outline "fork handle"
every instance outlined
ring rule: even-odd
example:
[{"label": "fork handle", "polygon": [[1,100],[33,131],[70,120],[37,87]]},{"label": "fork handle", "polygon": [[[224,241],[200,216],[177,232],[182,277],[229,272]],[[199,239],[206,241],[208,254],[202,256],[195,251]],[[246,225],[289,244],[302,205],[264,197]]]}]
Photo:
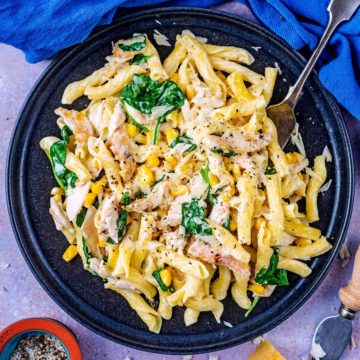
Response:
[{"label": "fork handle", "polygon": [[331,0],[327,8],[329,15],[329,20],[326,28],[316,48],[299,77],[294,85],[290,87],[289,91],[284,101],[285,101],[294,108],[296,105],[301,95],[305,83],[316,63],[326,45],[334,32],[340,23],[350,19],[360,4],[360,0]]},{"label": "fork handle", "polygon": [[347,286],[340,289],[339,294],[340,299],[343,305],[348,308],[355,312],[360,310],[360,246],[359,246],[356,253],[353,267],[352,278]]}]

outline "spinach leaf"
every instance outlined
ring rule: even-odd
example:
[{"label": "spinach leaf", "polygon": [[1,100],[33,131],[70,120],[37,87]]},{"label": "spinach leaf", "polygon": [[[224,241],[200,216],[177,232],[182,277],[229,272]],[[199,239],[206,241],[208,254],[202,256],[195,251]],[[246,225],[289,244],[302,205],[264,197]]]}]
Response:
[{"label": "spinach leaf", "polygon": [[121,100],[120,101],[120,102],[128,116],[132,123],[139,129],[140,133],[145,133],[149,132],[149,129],[145,126],[138,122],[131,116],[129,111],[128,108],[129,105],[125,103]]},{"label": "spinach leaf", "polygon": [[119,43],[119,48],[124,51],[139,51],[145,48],[146,44],[146,37],[144,34],[140,34],[135,36],[134,37],[127,40],[122,41],[124,42]]},{"label": "spinach leaf", "polygon": [[81,227],[83,223],[87,212],[87,208],[85,207],[83,207],[78,215],[76,219],[76,224],[79,228]]},{"label": "spinach leaf", "polygon": [[99,208],[99,198],[97,197],[93,203],[92,205],[97,209]]},{"label": "spinach leaf", "polygon": [[228,230],[230,231],[230,226],[231,216],[229,216],[225,222],[224,221],[223,227]]},{"label": "spinach leaf", "polygon": [[106,241],[106,243],[111,244],[116,244],[116,242],[110,237],[108,237]]},{"label": "spinach leaf", "polygon": [[120,94],[120,100],[122,104],[126,104],[145,114],[152,114],[153,109],[156,108],[163,107],[163,110],[161,114],[157,119],[155,130],[154,129],[153,143],[156,143],[159,135],[161,123],[166,122],[166,116],[183,105],[185,100],[185,96],[177,85],[173,81],[167,80],[162,83],[156,80],[153,80],[148,76],[141,74],[135,74],[132,81],[123,88]]},{"label": "spinach leaf", "polygon": [[187,203],[183,203],[181,206],[182,212],[182,217],[181,224],[185,230],[185,236],[187,237],[191,235],[203,234],[208,235],[212,235],[213,231],[211,227],[205,218],[205,213],[204,208],[199,205],[199,199],[192,199],[192,201]]},{"label": "spinach leaf", "polygon": [[225,157],[231,157],[236,155],[236,152],[232,150],[226,151],[222,149],[219,147],[214,147],[214,148],[210,150],[213,152],[219,154]]},{"label": "spinach leaf", "polygon": [[200,171],[204,181],[208,186],[208,198],[211,205],[214,206],[217,201],[217,199],[216,195],[211,193],[211,189],[209,175],[210,170],[209,169],[209,165],[207,164],[205,168],[201,169],[201,171]]},{"label": "spinach leaf", "polygon": [[138,54],[134,56],[134,58],[129,61],[131,65],[132,64],[134,64],[138,65],[147,62],[147,60],[153,55],[151,55]]},{"label": "spinach leaf", "polygon": [[173,148],[177,145],[181,143],[187,144],[191,145],[183,152],[190,152],[196,149],[197,147],[197,145],[193,143],[191,138],[185,134],[183,135],[181,135],[174,139],[170,145],[171,148]]},{"label": "spinach leaf", "polygon": [[62,128],[61,132],[63,139],[52,144],[47,155],[49,159],[55,177],[57,181],[61,188],[66,190],[70,187],[74,187],[76,182],[77,178],[76,174],[67,170],[65,166],[66,156],[66,146],[69,140],[69,134],[73,133],[66,125]]},{"label": "spinach leaf", "polygon": [[129,192],[125,192],[123,196],[123,205],[126,206],[130,204],[131,200],[130,194]]},{"label": "spinach leaf", "polygon": [[61,135],[64,140],[66,144],[69,144],[70,140],[70,135],[74,134],[73,133],[70,128],[66,125],[64,125],[61,130]]},{"label": "spinach leaf", "polygon": [[127,218],[130,213],[128,211],[124,210],[123,210],[117,220],[118,234],[118,238],[121,239],[124,235],[126,230],[127,222]]},{"label": "spinach leaf", "polygon": [[259,296],[255,296],[253,299],[251,306],[246,312],[244,316],[247,317],[252,311],[253,310],[260,299],[260,297]]},{"label": "spinach leaf", "polygon": [[277,173],[277,172],[273,163],[270,159],[264,173],[266,175],[273,175]]},{"label": "spinach leaf", "polygon": [[75,183],[78,178],[76,174],[73,172],[67,172],[65,176],[66,183],[66,187],[69,188],[69,187],[73,188],[75,187]]},{"label": "spinach leaf", "polygon": [[285,286],[289,285],[287,275],[287,271],[284,269],[277,269],[279,258],[279,251],[276,247],[272,256],[271,257],[269,266],[267,269],[264,267],[258,272],[255,278],[256,282],[263,285],[272,285]]},{"label": "spinach leaf", "polygon": [[170,286],[168,286],[162,281],[161,276],[160,274],[163,269],[163,267],[160,268],[152,272],[152,275],[155,279],[162,291],[166,292],[167,291],[175,291],[171,283]]},{"label": "spinach leaf", "polygon": [[157,180],[152,184],[151,188],[153,188],[158,184],[160,183],[165,179],[166,175],[165,174]]},{"label": "spinach leaf", "polygon": [[137,199],[141,199],[146,197],[148,195],[145,192],[144,193],[140,187],[138,188],[137,189],[135,193],[135,198]]},{"label": "spinach leaf", "polygon": [[102,259],[105,264],[108,262],[108,256],[105,255],[105,257],[104,255]]},{"label": "spinach leaf", "polygon": [[88,249],[85,237],[83,235],[82,237],[82,247],[83,251],[86,261],[87,264],[89,264],[89,261],[92,257],[93,259],[93,256],[89,250]]}]

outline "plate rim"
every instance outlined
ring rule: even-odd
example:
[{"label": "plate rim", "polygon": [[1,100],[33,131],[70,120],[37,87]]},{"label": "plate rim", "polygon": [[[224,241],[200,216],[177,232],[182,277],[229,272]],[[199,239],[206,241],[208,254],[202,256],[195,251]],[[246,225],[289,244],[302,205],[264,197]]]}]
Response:
[{"label": "plate rim", "polygon": [[[121,18],[115,18],[113,23],[94,32],[84,42],[64,50],[57,54],[35,83],[23,103],[12,131],[7,153],[5,179],[5,185],[7,208],[12,229],[21,252],[32,273],[43,288],[57,304],[71,317],[92,331],[108,339],[139,350],[168,354],[190,354],[201,353],[224,349],[247,341],[256,336],[260,328],[262,333],[269,331],[285,320],[304,304],[321,284],[331,267],[344,240],[350,223],[354,197],[354,163],[350,140],[346,126],[338,105],[333,97],[322,85],[316,75],[312,78],[320,88],[327,103],[336,116],[336,121],[341,131],[341,137],[346,155],[346,168],[348,175],[347,201],[345,207],[343,225],[338,235],[338,242],[334,246],[334,250],[327,264],[325,264],[315,281],[311,285],[307,292],[295,303],[278,316],[276,320],[270,322],[249,333],[241,338],[231,336],[231,329],[227,329],[230,339],[217,338],[215,344],[206,344],[196,348],[185,347],[181,349],[175,346],[164,349],[158,345],[141,343],[141,338],[136,342],[107,332],[93,321],[84,318],[75,309],[71,310],[63,296],[59,298],[59,294],[44,279],[38,268],[32,261],[29,247],[23,242],[20,228],[22,219],[16,218],[14,209],[18,206],[11,196],[18,185],[13,183],[11,176],[14,171],[11,164],[16,150],[14,144],[18,135],[17,129],[26,113],[32,109],[33,96],[51,71],[61,62],[72,56],[73,52],[78,51],[87,46],[103,33],[122,25],[127,21],[133,21],[137,18],[157,14],[170,13],[174,15],[179,12],[187,15],[191,12],[203,16],[218,17],[223,20],[228,19],[256,29],[265,34],[274,42],[279,44],[282,48],[298,59],[300,63],[304,64],[304,59],[298,52],[294,50],[282,39],[268,29],[247,19],[216,9],[206,9],[194,7],[162,7],[158,8],[136,11]],[[145,333],[141,330],[129,327],[136,333]],[[171,335],[178,338],[186,335]],[[198,333],[190,336],[199,336]],[[20,203],[24,200],[20,198]]]}]

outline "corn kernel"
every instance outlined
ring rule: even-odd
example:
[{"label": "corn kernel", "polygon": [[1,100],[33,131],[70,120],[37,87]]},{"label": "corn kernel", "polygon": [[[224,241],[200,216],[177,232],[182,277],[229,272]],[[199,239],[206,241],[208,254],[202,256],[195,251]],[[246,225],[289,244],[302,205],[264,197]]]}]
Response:
[{"label": "corn kernel", "polygon": [[191,100],[195,97],[195,90],[193,86],[192,85],[188,85],[186,90],[186,94],[188,99]]},{"label": "corn kernel", "polygon": [[126,130],[130,138],[131,137],[135,137],[137,133],[137,129],[135,125],[130,123],[125,123]]},{"label": "corn kernel", "polygon": [[64,195],[64,192],[62,188],[58,187],[54,187],[53,189],[52,187],[51,194],[51,195],[56,196],[56,195],[60,196]]},{"label": "corn kernel", "polygon": [[300,153],[296,152],[290,152],[285,154],[288,164],[293,164],[298,163],[302,161],[303,157]]},{"label": "corn kernel", "polygon": [[165,159],[168,163],[169,163],[172,168],[175,168],[178,163],[178,162],[177,158],[173,156],[170,156]]},{"label": "corn kernel", "polygon": [[67,262],[71,261],[78,253],[77,247],[74,245],[69,245],[65,252],[63,254],[62,258]]},{"label": "corn kernel", "polygon": [[249,286],[249,290],[260,295],[264,295],[265,291],[265,289],[262,285],[258,284],[252,284]]},{"label": "corn kernel", "polygon": [[91,184],[91,188],[90,188],[92,193],[96,195],[99,195],[101,192],[103,187],[102,186],[99,182],[96,182]]},{"label": "corn kernel", "polygon": [[240,177],[241,176],[241,172],[240,167],[238,164],[234,164],[232,169],[233,173],[236,177]]},{"label": "corn kernel", "polygon": [[170,80],[176,83],[178,82],[178,79],[179,77],[177,73],[174,73],[170,78]]},{"label": "corn kernel", "polygon": [[149,168],[158,167],[160,165],[160,161],[158,157],[153,155],[151,155],[147,158],[146,162],[147,166],[151,167]]},{"label": "corn kernel", "polygon": [[170,146],[173,140],[179,136],[179,132],[175,129],[172,128],[166,131],[166,139],[169,146]]},{"label": "corn kernel", "polygon": [[230,221],[230,223],[229,227],[230,231],[235,231],[237,228],[237,222],[236,220],[232,218]]},{"label": "corn kernel", "polygon": [[188,186],[186,185],[180,185],[176,187],[174,188],[176,189],[171,190],[171,192],[172,196],[176,197],[184,194],[188,192],[189,190]]},{"label": "corn kernel", "polygon": [[234,186],[230,186],[230,189],[227,190],[223,197],[223,201],[228,201],[234,196],[235,192],[235,188]]},{"label": "corn kernel", "polygon": [[106,246],[106,242],[100,239],[99,239],[98,243],[99,247],[105,247]]},{"label": "corn kernel", "polygon": [[161,279],[166,286],[170,286],[172,280],[172,276],[169,270],[167,269],[165,269],[161,271],[160,274]]},{"label": "corn kernel", "polygon": [[299,238],[295,240],[295,244],[298,246],[305,246],[310,245],[312,244],[312,240],[310,239],[303,238]]},{"label": "corn kernel", "polygon": [[219,181],[218,177],[214,174],[210,172],[209,174],[209,178],[210,186],[212,187],[218,184],[219,182]]},{"label": "corn kernel", "polygon": [[138,175],[139,181],[139,183],[143,185],[146,184],[152,184],[154,181],[154,177],[153,172],[146,166],[144,165],[140,167]]},{"label": "corn kernel", "polygon": [[146,136],[141,134],[137,134],[135,137],[135,142],[140,144],[145,145],[147,144],[147,138]]},{"label": "corn kernel", "polygon": [[89,208],[91,206],[95,199],[97,195],[93,193],[88,193],[85,198],[84,205],[85,207]]}]

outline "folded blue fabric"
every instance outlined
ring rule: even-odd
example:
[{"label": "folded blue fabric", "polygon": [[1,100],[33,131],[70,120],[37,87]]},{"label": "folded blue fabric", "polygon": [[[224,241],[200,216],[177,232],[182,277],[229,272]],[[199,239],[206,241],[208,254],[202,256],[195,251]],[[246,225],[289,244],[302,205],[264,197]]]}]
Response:
[{"label": "folded blue fabric", "polygon": [[[336,33],[332,38],[326,52],[322,56],[318,66],[318,71],[321,82],[336,98],[339,103],[360,121],[360,9],[353,18],[339,27]],[[328,21],[328,14],[326,10],[329,0],[246,0],[258,19],[269,28],[287,41],[294,49],[299,50],[308,45],[312,51],[316,46],[320,37],[323,32]]]},{"label": "folded blue fabric", "polygon": [[[24,51],[28,62],[34,63],[50,57],[63,49],[85,40],[97,25],[105,25],[111,23],[117,8],[132,8],[158,5],[163,6],[190,6],[209,7],[223,1],[219,0],[179,0],[175,1],[159,0],[104,0],[100,1],[84,0],[1,0],[0,5],[0,42],[12,45]],[[360,10],[351,21],[341,26],[333,37],[327,51],[322,57],[319,67],[319,75],[322,83],[350,113],[360,120]],[[325,28],[328,17],[326,10],[329,0],[238,0],[248,4],[259,20],[269,28],[287,41],[294,49],[299,50],[307,46],[313,50]]]}]

